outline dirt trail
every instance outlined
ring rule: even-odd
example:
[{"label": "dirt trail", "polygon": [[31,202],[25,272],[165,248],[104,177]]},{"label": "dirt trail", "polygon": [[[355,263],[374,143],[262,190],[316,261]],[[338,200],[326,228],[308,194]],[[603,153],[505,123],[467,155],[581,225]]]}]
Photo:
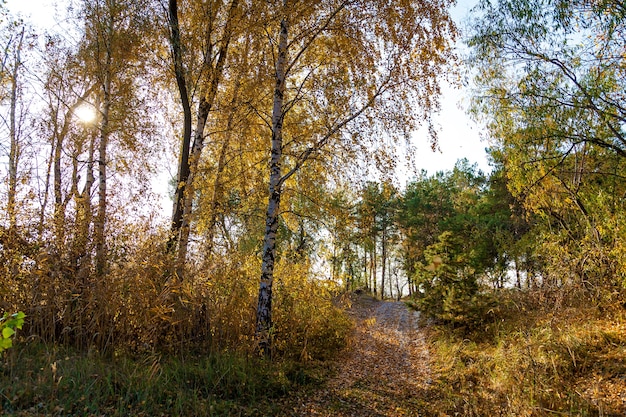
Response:
[{"label": "dirt trail", "polygon": [[418,328],[419,313],[409,310],[402,302],[380,302],[361,295],[355,302],[352,309],[356,322],[356,329],[344,357],[340,358],[336,375],[323,388],[304,398],[298,399],[292,410],[291,416],[418,416],[423,394],[429,383],[428,352],[424,339]]}]

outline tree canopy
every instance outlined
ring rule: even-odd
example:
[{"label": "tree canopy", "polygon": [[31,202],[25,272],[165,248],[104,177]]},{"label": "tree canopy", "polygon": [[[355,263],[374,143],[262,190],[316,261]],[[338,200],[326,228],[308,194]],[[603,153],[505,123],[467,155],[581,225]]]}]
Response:
[{"label": "tree canopy", "polygon": [[[280,1],[269,2],[161,0],[80,0],[63,10],[65,33],[32,29],[7,14],[3,24],[2,99],[3,145],[6,161],[1,251],[5,261],[0,288],[9,295],[0,307],[9,310],[38,306],[42,337],[106,349],[113,334],[129,340],[132,346],[152,346],[180,334],[215,346],[244,345],[250,350],[260,340],[266,353],[289,346],[287,333],[300,338],[286,323],[297,305],[291,301],[310,290],[327,315],[333,315],[328,291],[336,285],[356,288],[363,272],[360,238],[352,223],[356,218],[353,188],[362,180],[355,173],[373,159],[382,171],[393,168],[395,147],[437,110],[441,84],[447,69],[453,70],[456,28],[448,13],[449,0],[385,2],[376,0]],[[381,295],[401,294],[390,278],[399,276],[394,245],[398,238],[392,219],[397,190],[389,183],[381,187],[385,207],[375,207],[375,231],[366,233],[373,279],[382,278]],[[162,172],[176,160],[175,177],[170,179],[172,217],[165,214],[153,188],[164,188]],[[332,246],[332,273],[314,281]],[[334,245],[325,245],[324,235],[333,234]],[[314,316],[312,306],[297,314]],[[307,346],[307,336],[292,346]]]},{"label": "tree canopy", "polygon": [[[468,42],[472,50],[470,61],[476,70],[475,112],[487,122],[489,135],[493,141],[492,154],[496,162],[503,165],[507,178],[507,185],[515,197],[523,201],[527,209],[541,216],[547,229],[541,233],[551,236],[545,241],[545,259],[570,259],[563,264],[578,265],[566,272],[559,268],[555,275],[584,282],[618,274],[623,277],[620,257],[616,257],[622,232],[620,225],[621,209],[620,196],[623,192],[624,136],[624,87],[624,7],[620,2],[604,1],[568,1],[515,1],[481,2],[475,11],[478,17]],[[589,270],[585,260],[593,252],[598,264]]]}]

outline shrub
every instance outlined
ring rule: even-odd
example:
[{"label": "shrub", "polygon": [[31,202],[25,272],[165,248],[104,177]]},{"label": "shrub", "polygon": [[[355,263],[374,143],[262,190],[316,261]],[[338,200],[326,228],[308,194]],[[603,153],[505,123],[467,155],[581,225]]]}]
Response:
[{"label": "shrub", "polygon": [[626,371],[626,331],[624,310],[619,308],[610,312],[602,312],[586,299],[566,300],[562,303],[547,302],[553,295],[535,291],[514,291],[500,290],[502,320],[471,332],[458,332],[447,326],[429,326],[428,335],[432,357],[433,383],[428,394],[428,415],[464,415],[469,416],[492,415],[538,416],[557,415],[583,416],[606,415],[625,415],[626,407],[620,396],[626,388],[623,376]]},{"label": "shrub", "polygon": [[25,314],[22,312],[12,314],[6,313],[0,319],[0,353],[12,347],[13,343],[12,337],[15,335],[15,329],[22,329],[24,322]]},{"label": "shrub", "polygon": [[475,273],[470,267],[466,266],[463,253],[458,247],[457,239],[451,232],[444,232],[439,237],[439,241],[428,248],[425,253],[426,260],[429,265],[421,265],[417,270],[415,280],[418,286],[418,291],[415,295],[415,307],[426,315],[437,320],[457,326],[476,327],[494,319],[497,305],[494,298],[488,292],[482,292]]}]

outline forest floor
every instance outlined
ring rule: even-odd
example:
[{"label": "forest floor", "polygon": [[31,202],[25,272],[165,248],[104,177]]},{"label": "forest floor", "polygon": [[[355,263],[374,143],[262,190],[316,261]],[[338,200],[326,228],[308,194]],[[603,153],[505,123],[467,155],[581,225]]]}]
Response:
[{"label": "forest floor", "polygon": [[336,372],[321,388],[300,393],[289,400],[285,410],[286,415],[294,416],[336,416],[340,417],[357,416],[418,416],[430,379],[428,350],[424,337],[418,326],[419,313],[408,309],[403,302],[382,302],[364,294],[354,297],[349,313],[353,315],[356,325],[348,347],[338,359]]}]

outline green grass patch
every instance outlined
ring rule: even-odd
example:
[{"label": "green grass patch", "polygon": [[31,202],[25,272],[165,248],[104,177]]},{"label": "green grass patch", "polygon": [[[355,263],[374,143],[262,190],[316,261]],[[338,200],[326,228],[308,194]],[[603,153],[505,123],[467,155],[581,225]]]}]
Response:
[{"label": "green grass patch", "polygon": [[305,364],[289,361],[273,362],[227,353],[202,355],[198,354],[171,355],[161,354],[103,356],[95,352],[83,353],[60,347],[52,347],[38,343],[21,343],[0,359],[0,414],[21,416],[40,415],[68,415],[149,416],[172,415],[197,416],[252,416],[273,415],[281,397],[296,389],[319,384],[328,372],[323,365]]}]

